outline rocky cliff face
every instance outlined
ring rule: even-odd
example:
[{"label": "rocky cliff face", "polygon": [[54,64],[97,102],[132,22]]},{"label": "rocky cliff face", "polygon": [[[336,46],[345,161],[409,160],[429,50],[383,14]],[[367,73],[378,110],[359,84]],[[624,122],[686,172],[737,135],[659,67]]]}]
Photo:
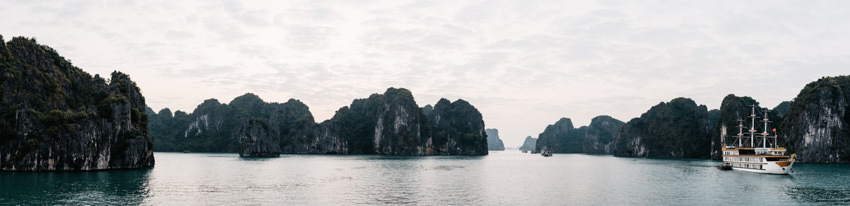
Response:
[{"label": "rocky cliff face", "polygon": [[128,75],[118,72],[113,72],[108,82],[97,75],[93,77],[73,65],[47,46],[38,45],[35,40],[17,37],[6,43],[0,38],[0,73],[3,77],[0,92],[0,169],[6,171],[79,171],[152,167],[154,163],[151,140],[148,135],[147,124],[147,115],[143,112],[145,103],[138,87],[130,79]]},{"label": "rocky cliff face", "polygon": [[[426,118],[414,100],[409,90],[390,88],[383,94],[374,94],[366,99],[359,99],[352,102],[351,106],[341,108],[330,121],[322,124],[323,128],[327,124],[339,127],[339,136],[350,144],[350,153],[355,154],[417,155],[424,155],[427,138],[427,134],[423,134],[423,127],[428,127]],[[331,137],[336,134],[326,134]]]},{"label": "rocky cliff face", "polygon": [[[156,150],[176,152],[182,151],[203,152],[242,152],[241,137],[245,136],[245,130],[265,133],[269,136],[278,139],[277,144],[280,152],[287,153],[334,153],[332,147],[325,148],[316,145],[335,145],[330,142],[323,142],[329,138],[322,139],[316,138],[316,134],[322,130],[317,127],[307,106],[295,99],[291,99],[285,103],[267,103],[254,94],[249,93],[233,99],[229,104],[223,104],[215,99],[206,100],[201,104],[190,114],[180,111],[175,112],[173,117],[170,110],[166,108],[157,113],[147,109],[150,120],[150,131],[155,138]],[[266,127],[259,127],[259,122],[264,123]]]},{"label": "rocky cliff face", "polygon": [[582,152],[590,154],[611,154],[613,150],[612,147],[613,139],[617,132],[625,123],[612,117],[603,115],[604,116],[598,116],[592,119],[590,125],[586,126],[585,136],[582,147]]},{"label": "rocky cliff face", "polygon": [[280,153],[280,141],[278,136],[276,130],[261,120],[253,119],[246,122],[239,131],[239,153],[241,157],[277,157]]},{"label": "rocky cliff face", "polygon": [[452,102],[445,99],[440,99],[435,105],[432,110],[428,112],[429,129],[431,137],[426,143],[426,154],[449,155],[488,155],[486,133],[482,115],[474,106],[463,100],[459,100]]},{"label": "rocky cliff face", "polygon": [[543,133],[539,134],[536,146],[533,153],[539,153],[543,151],[550,151],[554,153],[577,153],[581,152],[581,143],[584,139],[580,139],[579,134],[584,131],[577,131],[569,118],[562,118],[554,124],[546,127]]},{"label": "rocky cliff face", "polygon": [[554,125],[550,125],[540,134],[535,147],[534,154],[543,150],[549,150],[555,153],[578,153],[601,154],[610,154],[612,141],[615,133],[624,123],[609,116],[603,116],[593,118],[590,125],[578,128],[574,128],[569,118],[563,118],[558,121]]},{"label": "rocky cliff face", "polygon": [[788,112],[779,131],[780,141],[786,141],[787,148],[792,152],[797,154],[797,160],[801,162],[816,163],[850,163],[850,124],[850,76],[840,76],[822,78],[805,86],[791,104]]},{"label": "rocky cliff face", "polygon": [[518,148],[519,150],[524,151],[534,151],[536,147],[537,138],[532,138],[531,136],[527,136],[523,143],[521,147]]},{"label": "rocky cliff face", "polygon": [[273,104],[271,111],[275,114],[270,116],[274,119],[270,122],[277,126],[276,129],[280,138],[279,146],[282,153],[319,153],[323,154],[334,153],[344,153],[345,146],[337,139],[326,137],[316,137],[323,132],[316,124],[314,118],[309,110],[309,107],[302,102],[294,99],[291,99],[282,104]]},{"label": "rocky cliff face", "polygon": [[488,150],[495,151],[504,151],[505,149],[504,145],[502,141],[499,137],[497,129],[493,128],[494,129],[485,129],[485,132],[487,136]]},{"label": "rocky cliff face", "polygon": [[695,102],[686,98],[678,98],[666,103],[661,103],[653,107],[639,118],[632,119],[620,129],[614,139],[613,152],[615,156],[698,158],[709,158],[711,151],[711,132],[714,128],[713,121],[707,109],[704,105],[697,106]]},{"label": "rocky cliff face", "polygon": [[790,101],[786,101],[782,102],[771,110],[770,109],[770,113],[771,117],[775,117],[776,123],[779,123],[775,125],[777,125],[781,124],[785,117],[790,111],[790,106],[792,102]]},{"label": "rocky cliff face", "polygon": [[[247,127],[257,135],[265,135],[279,138],[280,153],[313,154],[382,154],[391,155],[482,154],[478,149],[479,144],[486,150],[486,140],[477,141],[484,138],[483,120],[475,108],[462,100],[452,103],[438,103],[436,107],[419,108],[409,90],[390,88],[383,94],[373,94],[369,98],[354,100],[351,105],[339,109],[332,119],[316,124],[306,105],[294,99],[282,104],[263,102],[257,95],[247,94],[236,98],[229,105],[220,103],[216,100],[207,100],[190,115],[177,111],[172,118],[170,110],[164,109],[155,115],[152,110],[147,110],[151,117],[151,130],[154,135],[162,135],[162,141],[157,141],[157,148],[166,151],[179,151],[234,152],[240,149],[238,140],[248,136],[244,132]],[[266,127],[244,124],[251,123],[252,119],[265,123]],[[477,130],[480,126],[480,134],[468,136],[468,129]],[[438,118],[443,121],[429,121],[429,117]],[[425,109],[431,114],[425,116]],[[434,134],[443,135],[435,138]]]}]

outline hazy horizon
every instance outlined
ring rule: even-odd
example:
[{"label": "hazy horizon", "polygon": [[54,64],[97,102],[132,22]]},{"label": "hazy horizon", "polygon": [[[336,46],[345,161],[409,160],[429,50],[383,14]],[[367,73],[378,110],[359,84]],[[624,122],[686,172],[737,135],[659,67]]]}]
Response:
[{"label": "hazy horizon", "polygon": [[164,1],[109,1],[53,2],[0,0],[1,34],[6,41],[16,36],[35,37],[40,44],[47,45],[88,73],[106,76],[114,70],[128,73],[141,89],[148,105],[156,111],[164,108],[192,112],[203,100],[213,98],[225,103],[245,93],[255,93],[267,102],[284,102],[290,98],[299,99],[309,106],[317,122],[329,119],[338,108],[349,105],[352,100],[383,92],[390,87],[410,89],[420,107],[435,103],[441,98],[467,100],[483,114],[486,128],[497,128],[506,147],[519,147],[526,136],[536,137],[548,125],[563,117],[570,118],[576,127],[589,124],[594,116],[608,115],[625,122],[640,115],[654,105],[679,97],[686,97],[715,110],[727,94],[752,97],[768,108],[793,99],[806,84],[825,76],[847,75],[850,51],[850,22],[849,1],[804,2],[788,1],[482,1]]}]

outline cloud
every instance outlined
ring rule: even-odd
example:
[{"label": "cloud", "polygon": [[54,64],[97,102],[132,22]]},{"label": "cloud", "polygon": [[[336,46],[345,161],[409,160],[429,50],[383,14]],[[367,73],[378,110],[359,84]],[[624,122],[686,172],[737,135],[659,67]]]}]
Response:
[{"label": "cloud", "polygon": [[264,2],[226,1],[111,1],[49,2],[27,1],[5,1],[0,10],[0,30],[7,39],[19,35],[35,37],[90,73],[105,75],[116,69],[129,73],[142,87],[148,103],[158,109],[165,107],[189,111],[207,98],[229,99],[248,92],[256,93],[268,101],[285,101],[290,98],[300,99],[308,104],[319,120],[329,118],[338,107],[350,104],[352,99],[383,92],[387,87],[405,87],[411,89],[420,105],[432,104],[442,97],[468,100],[484,113],[488,127],[500,128],[508,146],[520,144],[525,136],[535,136],[547,125],[566,115],[577,125],[587,125],[593,116],[608,114],[625,121],[644,112],[652,105],[680,96],[690,97],[715,109],[727,93],[752,96],[764,104],[772,105],[793,98],[805,84],[823,76],[845,74],[850,61],[850,23],[845,2],[735,1],[534,1],[496,0],[468,1],[311,1]]}]

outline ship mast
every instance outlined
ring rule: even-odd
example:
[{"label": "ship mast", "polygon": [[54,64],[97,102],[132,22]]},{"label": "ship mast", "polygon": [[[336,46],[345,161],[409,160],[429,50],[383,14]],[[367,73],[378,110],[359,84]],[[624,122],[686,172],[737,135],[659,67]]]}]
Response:
[{"label": "ship mast", "polygon": [[763,123],[764,121],[764,129],[762,134],[761,132],[763,139],[763,147],[766,148],[767,148],[766,144],[768,135],[769,135],[768,130],[768,123],[770,122],[768,116],[768,110],[764,110]]},{"label": "ship mast", "polygon": [[744,121],[739,117],[737,121],[739,123],[737,127],[739,128],[739,131],[737,135],[738,148],[742,147],[743,135],[743,127],[744,127],[743,123]]},{"label": "ship mast", "polygon": [[752,109],[751,116],[750,114],[751,122],[751,126],[749,131],[751,142],[751,147],[755,148],[754,139],[754,135],[756,131],[754,127],[755,125],[755,121],[756,117],[755,112],[755,105],[751,105]]},{"label": "ship mast", "polygon": [[767,121],[768,123],[767,114],[767,110],[764,110],[764,130],[762,130],[761,136],[762,142],[761,147],[767,148]]}]

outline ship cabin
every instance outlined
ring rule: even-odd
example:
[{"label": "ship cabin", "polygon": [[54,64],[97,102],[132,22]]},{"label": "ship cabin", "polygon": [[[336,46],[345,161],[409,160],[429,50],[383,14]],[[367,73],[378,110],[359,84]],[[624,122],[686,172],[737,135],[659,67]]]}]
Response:
[{"label": "ship cabin", "polygon": [[779,148],[723,148],[723,160],[727,162],[738,163],[762,163],[782,161],[790,161],[790,156],[785,155],[786,149],[781,147]]}]

